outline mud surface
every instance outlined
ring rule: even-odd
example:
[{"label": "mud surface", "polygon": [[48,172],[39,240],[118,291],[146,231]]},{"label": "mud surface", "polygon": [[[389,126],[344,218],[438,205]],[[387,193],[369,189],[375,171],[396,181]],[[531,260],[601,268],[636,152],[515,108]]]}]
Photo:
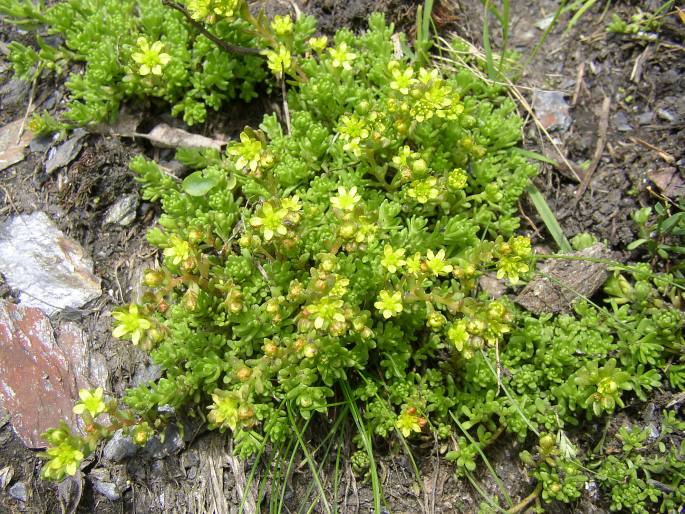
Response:
[{"label": "mud surface", "polygon": [[[557,151],[531,121],[525,131],[526,146],[559,162],[564,155],[569,164],[543,165],[536,182],[569,237],[587,230],[619,250],[636,237],[630,214],[641,206],[653,204],[663,194],[650,179],[655,172],[672,172],[675,179],[683,181],[685,137],[685,53],[683,49],[684,25],[673,16],[667,17],[656,42],[607,33],[605,28],[611,14],[633,12],[634,4],[615,2],[603,13],[599,4],[566,34],[567,16],[561,19],[517,81],[530,101],[532,87],[563,91],[570,106],[571,126],[564,132],[551,132]],[[139,152],[166,160],[172,156],[133,139],[90,134],[76,159],[66,168],[48,176],[43,167],[53,141],[36,141],[26,159],[2,172],[0,221],[18,213],[45,211],[66,234],[77,240],[94,259],[96,274],[102,278],[103,295],[82,310],[60,315],[66,320],[79,322],[88,334],[92,350],[105,354],[110,367],[111,394],[120,395],[128,386],[156,376],[144,353],[111,337],[111,310],[133,298],[141,270],[155,262],[156,254],[146,243],[144,233],[157,219],[157,206],[140,201],[134,223],[127,227],[103,224],[107,211],[121,196],[138,192],[127,162]],[[0,469],[10,468],[13,474],[10,484],[24,483],[28,496],[24,503],[10,497],[7,486],[0,491],[0,512],[56,513],[60,512],[101,513],[238,512],[246,490],[265,494],[264,511],[268,511],[269,498],[281,491],[272,490],[268,481],[249,485],[252,468],[234,459],[228,436],[204,432],[193,422],[184,422],[184,429],[121,463],[106,462],[101,451],[92,457],[82,476],[58,489],[39,479],[41,462],[36,453],[25,448],[10,427],[8,416],[0,411]],[[379,471],[389,513],[476,512],[482,497],[468,481],[456,479],[431,439],[411,448],[421,475],[418,479],[403,447],[379,447]],[[11,40],[28,41],[30,37],[0,21],[0,126],[24,117],[30,99],[42,108],[59,109],[65,90],[49,76],[34,86],[13,81],[5,50]],[[321,31],[329,33],[343,26],[360,31],[370,11],[385,11],[401,30],[413,31],[417,2],[402,0],[325,0],[301,4],[300,9],[319,18]],[[339,512],[372,512],[373,504],[370,483],[350,471],[349,438],[343,443],[340,478],[335,484],[335,456],[322,472],[326,491],[337,490]],[[535,25],[555,11],[556,2],[537,0],[530,2],[512,2],[510,47],[520,53],[525,63],[544,33]],[[516,457],[524,447],[505,435],[488,452],[488,458],[513,500],[524,498],[534,487]],[[446,32],[452,30],[479,46],[482,38],[482,7],[479,1],[466,0],[436,7],[436,25]],[[253,124],[275,103],[265,99],[247,106],[237,106],[229,121],[214,119],[203,128],[207,134],[235,135],[244,125]],[[306,463],[297,466],[283,497],[288,512],[298,512],[316,492]],[[521,203],[525,229],[541,244],[549,239],[532,206]],[[606,512],[606,503],[586,497],[575,507],[552,505],[549,512]],[[477,476],[484,491],[495,496],[499,488],[488,471],[479,468]],[[121,497],[113,500],[94,487],[97,482],[116,485]],[[1,297],[13,299],[15,292],[0,282]],[[605,132],[601,126],[602,108],[608,104],[608,125]],[[579,432],[573,442],[590,445],[588,438]],[[593,174],[585,180],[584,173],[595,159]],[[164,121],[149,114],[143,124]],[[642,408],[637,405],[626,414],[639,416]],[[599,140],[605,141],[601,152],[595,157]],[[290,9],[289,4],[278,4],[277,10]],[[577,195],[584,179],[588,188]],[[267,476],[259,466],[255,476]],[[310,434],[314,445],[318,434]]]}]

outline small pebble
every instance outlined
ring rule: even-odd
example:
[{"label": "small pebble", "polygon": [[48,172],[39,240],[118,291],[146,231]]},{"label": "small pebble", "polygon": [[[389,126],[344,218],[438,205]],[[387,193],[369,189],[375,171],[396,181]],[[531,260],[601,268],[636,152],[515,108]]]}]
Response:
[{"label": "small pebble", "polygon": [[614,126],[618,131],[625,132],[631,131],[633,130],[632,126],[628,123],[628,119],[626,114],[622,111],[618,111],[612,118],[612,122]]},{"label": "small pebble", "polygon": [[105,482],[95,479],[92,480],[94,489],[101,494],[111,501],[115,501],[121,498],[122,491],[118,488],[116,484],[109,482]]},{"label": "small pebble", "polygon": [[17,482],[9,488],[8,492],[9,496],[18,501],[23,502],[27,502],[28,496],[26,485],[22,482]]},{"label": "small pebble", "polygon": [[122,226],[128,226],[135,220],[139,199],[137,194],[130,194],[124,196],[109,208],[105,216],[104,223],[107,224],[118,224]]},{"label": "small pebble", "polygon": [[555,16],[554,14],[553,14],[539,20],[535,23],[536,28],[537,28],[543,31],[547,30],[551,25],[554,20]]},{"label": "small pebble", "polygon": [[670,111],[666,109],[660,108],[656,110],[656,112],[657,116],[661,119],[665,121],[673,123],[676,119],[676,116]]},{"label": "small pebble", "polygon": [[120,462],[132,456],[137,452],[138,448],[131,440],[130,436],[125,436],[122,430],[117,430],[111,440],[108,441],[103,450],[103,459],[107,461]]},{"label": "small pebble", "polygon": [[654,113],[650,111],[641,114],[637,117],[638,123],[641,125],[647,125],[651,124],[654,120]]}]

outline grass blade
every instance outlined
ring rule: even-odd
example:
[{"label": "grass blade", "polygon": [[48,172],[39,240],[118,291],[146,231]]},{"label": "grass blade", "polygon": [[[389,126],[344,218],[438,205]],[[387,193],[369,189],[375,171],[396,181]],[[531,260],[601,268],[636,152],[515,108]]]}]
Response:
[{"label": "grass blade", "polygon": [[508,493],[506,488],[487,458],[481,447],[463,426],[459,421],[452,411],[448,412],[452,418],[465,436],[471,444],[474,444],[481,458],[488,469],[509,506],[513,506],[513,502]]},{"label": "grass blade", "polygon": [[534,184],[530,183],[527,187],[526,190],[532,202],[550,234],[552,236],[560,250],[560,251],[569,253],[572,252],[572,248],[564,234],[557,220],[543,196]]},{"label": "grass blade", "polygon": [[493,61],[493,53],[491,45],[490,36],[489,18],[490,14],[490,0],[486,0],[484,6],[483,29],[483,44],[486,60],[486,68],[488,76],[491,80],[495,80],[496,76]]},{"label": "grass blade", "polygon": [[298,441],[298,443],[304,454],[304,457],[312,473],[314,482],[319,492],[321,503],[326,514],[332,514],[331,508],[326,499],[325,490],[321,481],[317,467],[315,462],[303,439],[302,435],[296,423],[294,414],[289,403],[287,406],[288,416],[291,422],[291,426]]},{"label": "grass blade", "polygon": [[382,497],[379,477],[374,458],[371,438],[364,424],[351,390],[346,382],[342,382],[342,391],[348,404],[364,448],[369,458],[369,470],[371,477],[374,505],[374,514],[381,514],[381,497]]}]

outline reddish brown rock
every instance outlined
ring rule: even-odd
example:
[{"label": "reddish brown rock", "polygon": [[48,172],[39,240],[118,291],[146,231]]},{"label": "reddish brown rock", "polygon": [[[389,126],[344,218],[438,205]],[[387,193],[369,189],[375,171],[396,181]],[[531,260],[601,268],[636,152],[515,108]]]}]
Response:
[{"label": "reddish brown rock", "polygon": [[78,389],[103,385],[106,380],[102,362],[94,366],[88,366],[90,359],[85,338],[76,325],[62,329],[59,344],[55,338],[50,321],[40,309],[13,304],[4,301],[0,303],[0,402],[11,417],[12,427],[28,448],[43,448],[46,444],[39,435],[64,419],[72,428],[76,428],[76,417],[72,412],[73,403],[78,399]]}]

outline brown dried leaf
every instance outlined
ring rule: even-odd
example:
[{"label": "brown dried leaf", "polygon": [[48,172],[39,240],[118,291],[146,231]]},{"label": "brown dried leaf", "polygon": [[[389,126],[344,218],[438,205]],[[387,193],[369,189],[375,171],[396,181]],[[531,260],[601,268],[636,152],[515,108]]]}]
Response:
[{"label": "brown dried leaf", "polygon": [[685,196],[685,183],[675,167],[668,167],[659,169],[648,174],[648,178],[660,189],[663,195],[669,198],[679,198]]},{"label": "brown dried leaf", "polygon": [[220,151],[227,142],[214,139],[197,134],[193,134],[181,129],[172,127],[166,124],[162,123],[153,128],[149,134],[134,134],[137,136],[146,138],[155,146],[162,148],[212,148]]},{"label": "brown dried leaf", "polygon": [[22,120],[17,120],[0,128],[0,171],[1,171],[18,162],[24,159],[24,150],[33,138],[33,134],[29,131],[24,131],[19,140],[17,138],[22,125]]}]

